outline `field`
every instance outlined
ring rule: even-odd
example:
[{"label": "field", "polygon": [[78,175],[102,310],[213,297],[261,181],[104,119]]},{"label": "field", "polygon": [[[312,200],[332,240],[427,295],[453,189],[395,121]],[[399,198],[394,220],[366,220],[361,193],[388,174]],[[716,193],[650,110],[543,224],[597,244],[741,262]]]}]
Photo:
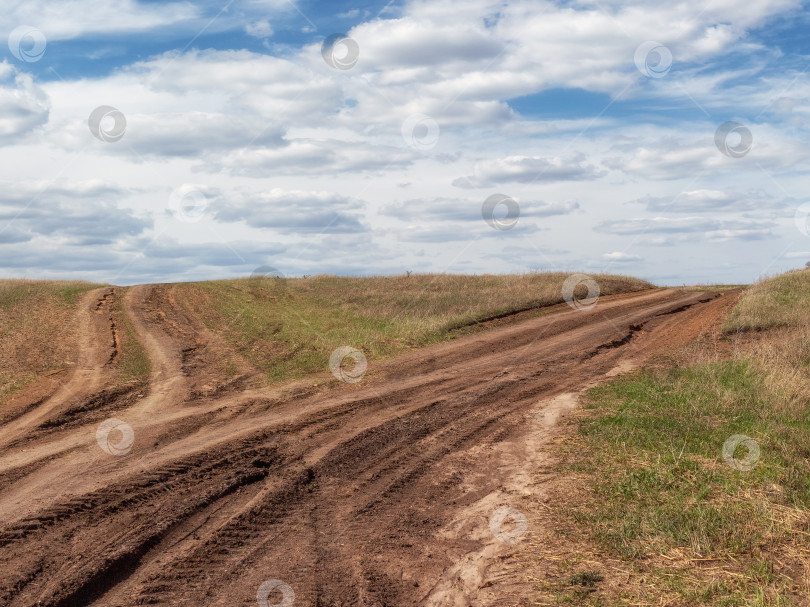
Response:
[{"label": "field", "polygon": [[[281,604],[294,594],[295,604],[472,605],[802,604],[808,533],[807,435],[808,367],[806,303],[810,272],[796,272],[751,287],[659,288],[629,277],[594,275],[601,297],[583,306],[584,289],[576,288],[571,306],[562,293],[566,274],[503,276],[412,275],[368,278],[264,278],[127,287],[64,283],[9,283],[2,310],[17,323],[0,344],[5,354],[25,343],[38,344],[10,373],[0,424],[0,601],[9,605],[234,605]],[[747,462],[747,442],[723,456],[723,444],[736,434],[755,441],[761,456],[748,471],[733,467],[725,460]],[[24,321],[33,308],[49,322]]]}]

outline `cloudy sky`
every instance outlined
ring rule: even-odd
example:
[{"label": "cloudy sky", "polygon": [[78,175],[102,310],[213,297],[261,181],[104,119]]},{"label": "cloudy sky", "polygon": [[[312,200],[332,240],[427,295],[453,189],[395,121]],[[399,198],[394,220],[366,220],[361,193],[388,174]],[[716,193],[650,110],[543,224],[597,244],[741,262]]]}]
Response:
[{"label": "cloudy sky", "polygon": [[142,0],[0,0],[5,47],[0,68],[0,263],[2,277],[78,278],[122,284],[243,276],[268,265],[290,276],[323,273],[363,275],[414,272],[500,273],[551,270],[634,274],[660,283],[745,282],[803,265],[810,259],[809,122],[810,13],[796,0],[684,0],[672,2],[430,0],[378,2],[291,0],[170,1]]}]

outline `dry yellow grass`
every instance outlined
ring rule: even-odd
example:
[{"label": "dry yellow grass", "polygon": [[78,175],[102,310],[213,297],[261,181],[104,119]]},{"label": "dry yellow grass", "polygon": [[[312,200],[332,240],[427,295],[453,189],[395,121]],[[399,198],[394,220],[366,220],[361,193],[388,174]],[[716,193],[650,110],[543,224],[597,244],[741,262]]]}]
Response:
[{"label": "dry yellow grass", "polygon": [[63,368],[76,358],[73,349],[75,325],[72,321],[81,293],[99,286],[81,281],[41,281],[16,279],[12,280],[0,280],[0,402],[10,394],[29,383],[39,375],[55,369]]},{"label": "dry yellow grass", "polygon": [[790,272],[758,283],[749,288],[745,296],[730,314],[724,325],[724,331],[729,333],[737,331],[758,331],[779,327],[798,327],[807,326],[810,318],[810,268]]}]

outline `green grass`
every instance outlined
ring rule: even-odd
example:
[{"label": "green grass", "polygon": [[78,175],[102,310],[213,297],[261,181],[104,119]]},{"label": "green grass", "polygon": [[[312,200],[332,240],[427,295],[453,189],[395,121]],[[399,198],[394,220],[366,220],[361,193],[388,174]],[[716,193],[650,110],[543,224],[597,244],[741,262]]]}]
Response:
[{"label": "green grass", "polygon": [[[561,286],[567,274],[547,274],[462,276],[458,275],[423,275],[359,278],[328,276],[284,280],[275,278],[227,280],[177,285],[179,299],[211,329],[222,335],[272,380],[287,379],[325,370],[330,353],[337,347],[347,345],[360,349],[371,361],[471,331],[476,322],[495,316],[528,309],[536,309],[562,302]],[[652,288],[652,284],[626,277],[594,274],[603,295]]]},{"label": "green grass", "polygon": [[72,346],[73,315],[82,294],[101,285],[78,281],[40,281],[15,279],[11,280],[0,280],[0,403],[10,395],[32,382],[39,374],[65,367],[73,357]]},{"label": "green grass", "polygon": [[123,311],[122,299],[123,293],[114,300],[112,308],[113,315],[119,330],[120,350],[117,368],[121,383],[136,382],[147,382],[151,371],[151,366],[149,358],[139,339],[130,319]]},{"label": "green grass", "polygon": [[[571,468],[591,478],[592,499],[574,509],[573,517],[599,547],[610,555],[635,563],[651,563],[654,582],[639,590],[634,599],[655,602],[666,593],[674,593],[689,605],[789,605],[791,581],[783,570],[775,574],[775,563],[803,563],[810,545],[810,354],[807,338],[810,316],[797,311],[810,309],[810,271],[787,274],[759,284],[746,293],[727,319],[726,330],[772,329],[726,360],[713,356],[677,368],[649,369],[590,390],[583,402],[591,411],[580,424],[580,443],[568,451]],[[732,468],[723,457],[723,445],[731,436],[740,434],[756,440],[761,455],[753,470]],[[700,576],[694,570],[672,569],[661,556],[674,551],[696,558],[712,558],[735,573]],[[734,454],[739,461],[747,456],[746,446],[739,446]],[[786,326],[795,327],[792,331],[776,330]]]}]

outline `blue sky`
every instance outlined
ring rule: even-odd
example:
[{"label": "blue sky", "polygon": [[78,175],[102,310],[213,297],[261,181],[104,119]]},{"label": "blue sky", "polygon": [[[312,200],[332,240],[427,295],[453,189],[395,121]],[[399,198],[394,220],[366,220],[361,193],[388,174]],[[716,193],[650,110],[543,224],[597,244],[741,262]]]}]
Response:
[{"label": "blue sky", "polygon": [[[31,0],[3,3],[6,46],[0,59],[0,270],[5,277],[75,277],[121,284],[243,276],[269,265],[290,276],[320,273],[364,275],[415,272],[503,273],[542,270],[628,273],[662,283],[747,282],[802,265],[810,259],[810,232],[805,215],[810,105],[808,11],[795,0],[763,0],[746,6],[727,0],[676,3],[449,0],[442,2],[295,2],[284,0],[182,1]],[[481,206],[495,193],[516,201],[518,222],[485,221]],[[349,39],[325,54],[322,42],[335,33]]]}]

